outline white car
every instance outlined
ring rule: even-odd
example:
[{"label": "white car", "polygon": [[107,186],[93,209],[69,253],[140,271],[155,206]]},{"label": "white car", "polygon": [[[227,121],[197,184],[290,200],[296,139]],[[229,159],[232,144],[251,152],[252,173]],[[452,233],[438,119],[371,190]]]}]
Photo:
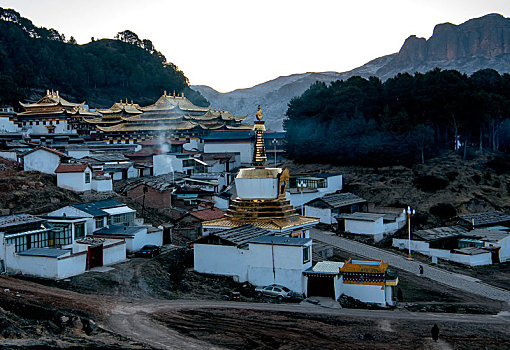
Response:
[{"label": "white car", "polygon": [[271,284],[271,285],[260,287],[255,288],[256,295],[260,297],[262,296],[266,296],[275,298],[279,301],[286,299],[298,298],[300,296],[294,292],[284,286],[275,284]]}]

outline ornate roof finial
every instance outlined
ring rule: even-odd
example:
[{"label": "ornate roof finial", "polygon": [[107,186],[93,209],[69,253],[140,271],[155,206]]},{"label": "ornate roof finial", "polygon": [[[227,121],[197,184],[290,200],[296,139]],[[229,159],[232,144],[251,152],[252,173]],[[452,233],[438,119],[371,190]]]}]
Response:
[{"label": "ornate roof finial", "polygon": [[47,89],[46,95],[50,95],[50,91],[51,90]]},{"label": "ornate roof finial", "polygon": [[164,91],[164,95],[166,98],[167,94],[167,91],[165,89]]},{"label": "ornate roof finial", "polygon": [[265,130],[265,123],[262,119],[263,114],[261,110],[261,106],[259,104],[256,114],[257,119],[254,123],[254,129],[256,133],[256,137],[254,150],[253,157],[252,165],[256,167],[264,167],[267,161],[267,157],[265,151],[264,139],[263,134]]},{"label": "ornate roof finial", "polygon": [[263,116],[263,114],[261,110],[261,105],[258,105],[258,109],[256,113],[256,116],[259,121],[261,121]]}]

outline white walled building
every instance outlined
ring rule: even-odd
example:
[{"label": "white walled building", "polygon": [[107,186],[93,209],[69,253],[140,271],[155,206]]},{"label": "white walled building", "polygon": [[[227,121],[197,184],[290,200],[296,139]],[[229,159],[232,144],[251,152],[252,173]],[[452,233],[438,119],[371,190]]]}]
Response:
[{"label": "white walled building", "polygon": [[[287,188],[286,194],[286,198],[290,200],[291,204],[296,208],[313,200],[328,194],[332,194],[342,190],[343,186],[343,178],[341,174],[333,173],[322,173],[324,174],[305,175],[296,177],[291,179],[291,186]],[[300,191],[299,184],[303,184],[307,187],[303,187]]]},{"label": "white walled building", "polygon": [[54,215],[60,216],[64,215],[69,216],[77,216],[86,218],[87,222],[87,232],[91,234],[97,230],[109,225],[115,224],[120,225],[125,225],[129,226],[134,225],[136,210],[132,209],[123,203],[118,201],[109,199],[100,201],[74,204],[61,208],[50,213],[47,215],[56,216]]},{"label": "white walled building", "polygon": [[308,238],[300,238],[277,236],[272,236],[269,231],[250,225],[247,225],[208,235],[195,241],[193,245],[194,249],[194,267],[196,272],[220,275],[231,276],[238,282],[249,282],[256,285],[281,284],[299,293],[304,293],[304,277],[302,273],[311,266],[312,241]]},{"label": "white walled building", "polygon": [[80,274],[93,267],[113,264],[125,260],[126,256],[125,241],[117,239],[109,240],[88,240],[84,237],[86,233],[85,219],[74,217],[47,217],[39,218],[26,214],[0,217],[0,261],[4,272],[56,279],[66,278]]},{"label": "white walled building", "polygon": [[128,252],[137,252],[145,245],[150,244],[158,246],[163,246],[163,230],[152,228],[154,227],[140,226],[132,226],[110,225],[110,226],[102,228],[94,232],[93,237],[98,238],[109,238],[124,239],[126,243],[126,248]]},{"label": "white walled building", "polygon": [[218,131],[219,132],[211,132],[209,135],[201,137],[204,153],[240,153],[240,162],[247,165],[251,163],[254,149],[253,142],[253,132],[243,132]]},{"label": "white walled building", "polygon": [[361,212],[338,214],[336,217],[338,228],[340,231],[372,237],[376,243],[386,236],[394,233],[405,226],[406,220],[404,209],[399,209],[394,213]]},{"label": "white walled building", "polygon": [[366,200],[351,193],[336,193],[332,194],[329,194],[306,203],[304,209],[305,215],[319,218],[321,223],[330,224],[337,224],[336,215],[343,213],[354,213],[360,211],[366,211],[367,207]]},{"label": "white walled building", "polygon": [[24,171],[37,171],[49,174],[55,174],[55,171],[61,162],[65,161],[70,158],[65,154],[56,150],[44,146],[40,146],[32,150],[31,150],[24,154],[23,159]]},{"label": "white walled building", "polygon": [[86,164],[60,164],[55,170],[57,177],[57,186],[63,188],[79,192],[90,191],[92,188],[92,171],[90,167]]}]

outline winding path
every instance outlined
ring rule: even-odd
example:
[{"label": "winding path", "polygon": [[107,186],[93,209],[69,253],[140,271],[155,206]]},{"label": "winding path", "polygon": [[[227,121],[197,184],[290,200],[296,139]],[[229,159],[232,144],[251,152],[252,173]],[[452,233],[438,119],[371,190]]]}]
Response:
[{"label": "winding path", "polygon": [[425,321],[467,323],[488,324],[500,324],[506,326],[510,326],[510,314],[504,313],[497,315],[489,315],[416,313],[405,311],[345,309],[327,308],[307,303],[295,304],[254,303],[215,301],[188,300],[152,300],[148,301],[136,301],[132,303],[120,303],[113,309],[102,327],[124,336],[150,345],[159,349],[221,349],[221,348],[181,334],[163,325],[152,319],[151,314],[158,312],[198,309],[230,309],[296,313],[307,314],[317,314],[353,318],[383,320],[407,320],[421,322]]},{"label": "winding path", "polygon": [[423,276],[445,285],[494,300],[504,301],[510,304],[510,291],[490,285],[472,277],[461,274],[448,271],[420,262],[406,259],[406,258],[388,251],[365,244],[336,236],[336,235],[330,232],[313,229],[311,231],[311,238],[318,241],[369,259],[382,259],[388,262],[392,266],[413,273],[418,274],[420,264],[425,267]]}]

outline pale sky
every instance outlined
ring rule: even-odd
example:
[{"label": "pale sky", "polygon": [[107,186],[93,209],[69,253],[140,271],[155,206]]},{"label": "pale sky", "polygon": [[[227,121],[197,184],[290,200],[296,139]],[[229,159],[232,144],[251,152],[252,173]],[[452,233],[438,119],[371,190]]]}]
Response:
[{"label": "pale sky", "polygon": [[156,48],[183,71],[192,85],[208,85],[221,92],[248,87],[285,75],[296,73],[330,71],[342,72],[358,67],[375,58],[398,51],[408,36],[430,37],[436,24],[447,22],[459,25],[469,19],[495,12],[510,18],[510,0],[274,0],[165,0],[85,0],[0,0],[0,7],[13,8],[36,25],[55,29],[69,37],[74,36],[81,45],[92,38],[113,38],[117,32],[128,29],[134,32],[142,39],[150,39]]}]

